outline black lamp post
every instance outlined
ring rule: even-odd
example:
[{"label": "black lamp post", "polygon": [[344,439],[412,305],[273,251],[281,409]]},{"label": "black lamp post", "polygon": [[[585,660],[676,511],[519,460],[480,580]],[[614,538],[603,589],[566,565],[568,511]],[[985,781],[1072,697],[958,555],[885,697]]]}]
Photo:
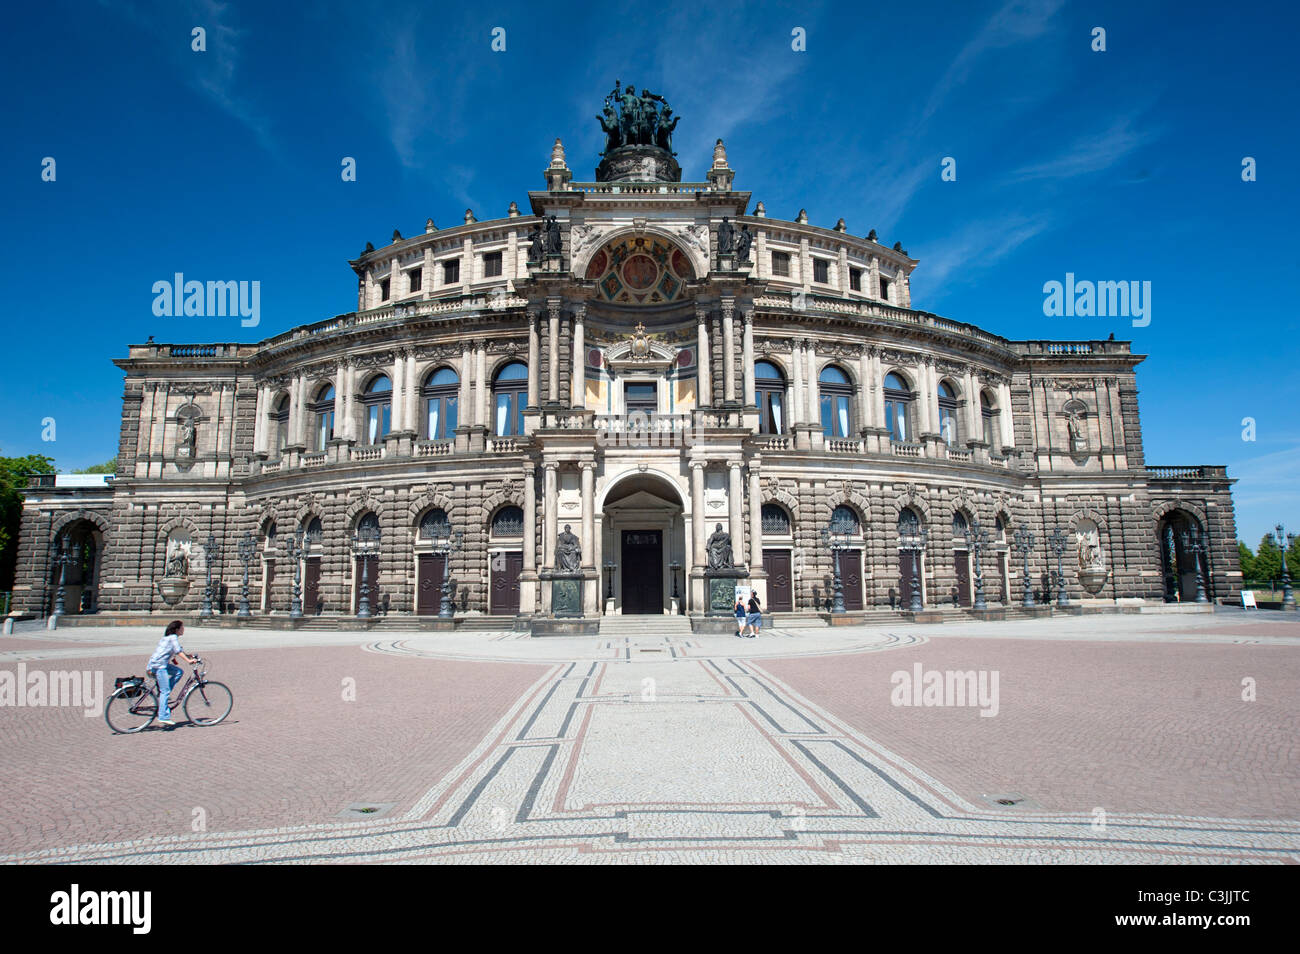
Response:
[{"label": "black lamp post", "polygon": [[1295,538],[1295,534],[1285,534],[1283,524],[1278,524],[1275,529],[1275,539],[1281,553],[1281,568],[1283,588],[1283,597],[1282,604],[1284,608],[1296,606],[1286,560],[1286,552],[1289,546],[1293,543]]},{"label": "black lamp post", "polygon": [[1035,606],[1029,571],[1028,557],[1035,544],[1035,535],[1022,526],[1017,528],[1014,537],[1014,546],[1020,552],[1022,559],[1023,587],[1022,606],[1026,608]]},{"label": "black lamp post", "polygon": [[683,566],[674,560],[669,566],[673,586],[672,597],[675,600],[679,599],[677,575]]},{"label": "black lamp post", "polygon": [[213,607],[214,585],[212,571],[214,562],[220,558],[220,546],[215,535],[210,533],[206,541],[203,545],[205,557],[205,593],[200,612],[200,617],[211,618],[214,614]]},{"label": "black lamp post", "polygon": [[450,569],[452,554],[463,549],[463,531],[452,531],[449,524],[436,524],[431,535],[434,552],[444,555],[444,573],[441,588],[441,597],[438,617],[448,619],[454,617]]},{"label": "black lamp post", "polygon": [[66,611],[65,604],[65,588],[67,580],[67,569],[72,560],[70,534],[65,532],[60,539],[60,548],[55,556],[55,560],[59,566],[59,583],[56,594],[54,609],[52,615],[57,616],[64,615]]},{"label": "black lamp post", "polygon": [[920,556],[924,549],[928,538],[928,528],[914,524],[911,529],[904,529],[900,527],[899,549],[911,551],[912,555],[912,572],[911,595],[909,608],[912,613],[920,613],[923,609],[923,603],[921,593],[919,569]]},{"label": "black lamp post", "polygon": [[1184,550],[1191,553],[1195,568],[1196,591],[1195,598],[1195,603],[1208,603],[1202,575],[1202,561],[1201,557],[1204,551],[1204,544],[1201,535],[1195,528],[1183,530],[1181,535]]},{"label": "black lamp post", "polygon": [[256,542],[251,532],[246,531],[237,544],[237,554],[242,566],[241,600],[237,614],[238,618],[247,618],[252,616],[249,604],[249,567],[256,553]]},{"label": "black lamp post", "polygon": [[368,567],[370,560],[378,556],[381,545],[381,529],[373,522],[361,526],[353,533],[352,548],[355,556],[359,557],[361,562],[361,576],[357,618],[366,619],[372,616],[369,598]]},{"label": "black lamp post", "polygon": [[287,556],[292,560],[294,569],[289,617],[295,619],[301,618],[303,614],[301,595],[301,562],[305,553],[304,549],[305,537],[303,528],[299,527],[295,532],[292,540],[287,547]]},{"label": "black lamp post", "polygon": [[1063,554],[1069,545],[1069,534],[1062,528],[1056,527],[1048,537],[1049,548],[1056,554],[1056,565],[1054,585],[1056,589],[1056,602],[1059,607],[1069,606],[1063,569]]},{"label": "black lamp post", "polygon": [[851,544],[852,530],[846,527],[842,527],[832,522],[826,527],[820,529],[823,545],[832,556],[832,568],[833,592],[831,613],[840,615],[846,611],[843,593],[843,583],[840,568],[840,553]]},{"label": "black lamp post", "polygon": [[966,532],[967,541],[974,563],[975,595],[973,609],[982,610],[986,608],[983,583],[981,559],[982,553],[989,541],[988,531],[981,527],[977,520],[973,520]]},{"label": "black lamp post", "polygon": [[[613,582],[616,565],[612,560],[607,560],[603,565],[607,575],[607,580],[606,601],[614,599],[613,588]],[[675,592],[676,583],[674,578],[674,596]]]}]

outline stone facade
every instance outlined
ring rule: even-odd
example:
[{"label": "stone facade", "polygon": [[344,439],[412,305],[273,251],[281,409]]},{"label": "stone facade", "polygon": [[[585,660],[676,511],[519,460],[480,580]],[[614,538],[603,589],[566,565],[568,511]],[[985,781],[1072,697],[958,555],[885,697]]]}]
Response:
[{"label": "stone facade", "polygon": [[[1134,355],[1126,341],[1015,341],[912,307],[907,252],[834,229],[772,219],[738,190],[720,142],[706,183],[674,182],[676,163],[647,164],[646,180],[574,182],[557,142],[542,191],[529,193],[532,214],[478,221],[402,239],[350,262],[358,277],[357,310],[252,344],[142,344],[128,348],[117,474],[98,488],[35,479],[24,512],[14,612],[49,613],[60,573],[52,562],[67,538],[80,556],[79,576],[91,596],[65,612],[160,613],[170,555],[186,554],[191,587],[173,611],[192,615],[203,601],[208,536],[219,541],[217,611],[234,612],[243,581],[236,543],[251,533],[250,603],[255,614],[288,612],[295,573],[288,545],[297,530],[308,531],[297,573],[317,614],[353,614],[359,582],[352,537],[363,519],[378,518],[381,554],[366,570],[371,602],[388,615],[436,612],[445,539],[425,534],[431,512],[461,536],[447,556],[456,615],[552,616],[556,537],[567,523],[580,540],[579,613],[705,612],[708,538],[719,524],[730,535],[735,562],[778,612],[826,610],[832,598],[835,559],[821,531],[836,520],[845,603],[867,609],[902,605],[912,571],[911,551],[900,550],[900,514],[909,509],[928,532],[917,573],[926,606],[971,603],[974,572],[960,524],[980,524],[990,535],[979,564],[989,603],[1021,601],[1025,563],[1013,546],[1017,529],[1034,533],[1027,569],[1035,599],[1054,597],[1052,530],[1069,539],[1060,561],[1071,601],[1192,600],[1188,550],[1165,530],[1200,529],[1205,546],[1203,586],[1209,599],[1235,597],[1241,583],[1229,480],[1222,466],[1147,467],[1143,451]],[[558,229],[560,252],[531,256],[537,237]],[[726,248],[724,229],[753,240],[746,260]],[[1094,565],[1105,572],[1095,594],[1083,588],[1080,571]]]}]

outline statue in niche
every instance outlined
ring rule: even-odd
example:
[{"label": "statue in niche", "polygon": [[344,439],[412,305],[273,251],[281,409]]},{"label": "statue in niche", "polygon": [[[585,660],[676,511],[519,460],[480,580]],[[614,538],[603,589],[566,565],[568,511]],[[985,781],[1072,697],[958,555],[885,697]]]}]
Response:
[{"label": "statue in niche", "polygon": [[581,564],[581,545],[578,537],[571,532],[571,525],[565,524],[563,532],[558,535],[556,547],[556,569],[564,571],[579,571]]},{"label": "statue in niche", "polygon": [[1077,409],[1073,408],[1067,411],[1067,418],[1066,422],[1070,453],[1077,455],[1086,453],[1088,449],[1086,430],[1081,414]]},{"label": "statue in niche", "polygon": [[719,254],[729,254],[733,252],[735,248],[734,228],[729,221],[728,217],[724,216],[718,227],[718,249]]},{"label": "statue in niche", "polygon": [[1086,530],[1080,530],[1078,537],[1078,563],[1080,569],[1101,568],[1104,564],[1098,532],[1094,527]]},{"label": "statue in niche", "polygon": [[175,451],[178,460],[191,461],[195,458],[196,442],[196,428],[199,411],[191,405],[177,412],[177,422],[178,426]]},{"label": "statue in niche", "polygon": [[735,566],[730,535],[722,529],[722,523],[717,523],[714,532],[707,541],[708,569],[730,569]]},{"label": "statue in niche", "polygon": [[166,558],[164,577],[169,578],[188,578],[189,572],[189,562],[188,557],[182,545],[172,540],[173,548]]},{"label": "statue in niche", "polygon": [[748,263],[750,260],[750,251],[754,237],[747,224],[742,224],[739,234],[736,241],[736,259],[738,263]]}]

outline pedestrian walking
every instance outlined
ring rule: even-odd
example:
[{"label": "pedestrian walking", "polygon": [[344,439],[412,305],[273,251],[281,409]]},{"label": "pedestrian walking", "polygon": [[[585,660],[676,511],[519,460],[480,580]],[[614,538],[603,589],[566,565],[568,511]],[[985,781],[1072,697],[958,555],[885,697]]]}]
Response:
[{"label": "pedestrian walking", "polygon": [[737,626],[737,637],[743,637],[747,621],[747,612],[745,604],[741,597],[738,596],[734,610]]},{"label": "pedestrian walking", "polygon": [[747,638],[755,638],[761,629],[762,620],[761,613],[761,606],[756,590],[751,590],[750,598],[748,602],[746,622],[747,626],[751,631]]}]

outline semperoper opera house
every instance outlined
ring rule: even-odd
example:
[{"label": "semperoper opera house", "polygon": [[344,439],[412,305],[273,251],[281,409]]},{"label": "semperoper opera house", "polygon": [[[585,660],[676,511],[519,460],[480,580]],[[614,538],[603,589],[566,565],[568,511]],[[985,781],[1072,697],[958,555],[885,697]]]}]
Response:
[{"label": "semperoper opera house", "polygon": [[591,182],[575,182],[559,139],[526,214],[511,202],[507,217],[436,228],[365,251],[350,263],[358,278],[357,310],[252,344],[135,344],[117,364],[126,373],[115,477],[33,476],[24,508],[13,612],[127,618],[200,615],[261,625],[351,625],[358,617],[400,626],[471,626],[551,632],[594,632],[609,615],[669,615],[654,627],[728,628],[737,587],[755,588],[777,625],[898,616],[913,619],[1113,610],[1236,598],[1241,584],[1230,483],[1223,466],[1147,466],[1139,416],[1136,356],[1125,341],[1017,341],[912,307],[909,276],[919,262],[875,235],[774,218],[735,185],[721,139],[703,182],[682,182],[671,139],[678,120],[660,96],[617,86],[599,118],[608,142]]}]

